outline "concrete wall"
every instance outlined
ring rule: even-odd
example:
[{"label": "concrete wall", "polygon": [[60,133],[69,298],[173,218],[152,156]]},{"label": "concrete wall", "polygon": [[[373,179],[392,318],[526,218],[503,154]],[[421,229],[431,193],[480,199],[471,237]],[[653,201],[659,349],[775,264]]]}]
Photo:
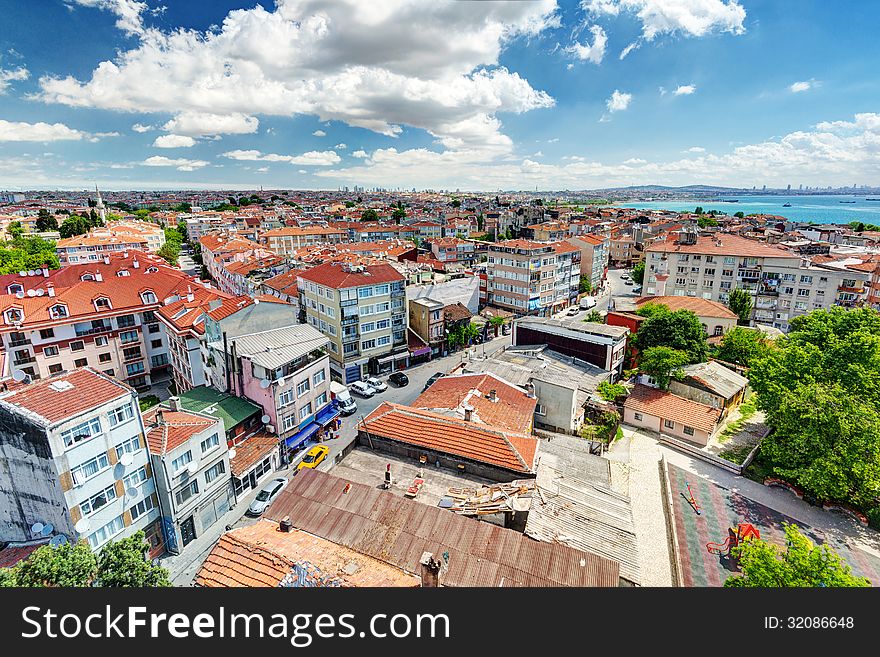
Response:
[{"label": "concrete wall", "polygon": [[539,404],[543,407],[544,415],[535,414],[535,423],[548,428],[567,433],[578,430],[583,416],[583,409],[578,407],[576,389],[548,382],[532,379],[535,389],[535,394]]}]

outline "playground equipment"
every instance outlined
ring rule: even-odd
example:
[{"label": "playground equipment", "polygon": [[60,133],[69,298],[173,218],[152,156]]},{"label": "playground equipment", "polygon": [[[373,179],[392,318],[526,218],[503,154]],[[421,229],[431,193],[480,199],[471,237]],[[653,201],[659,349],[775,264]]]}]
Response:
[{"label": "playground equipment", "polygon": [[688,481],[686,484],[689,496],[685,496],[688,502],[694,509],[697,515],[701,515],[701,508],[697,502]]},{"label": "playground equipment", "polygon": [[760,539],[760,533],[758,529],[750,523],[741,523],[736,527],[730,527],[728,530],[728,538],[722,543],[715,543],[711,542],[706,544],[707,549],[709,553],[725,556],[729,556],[732,549],[746,540],[753,539]]}]

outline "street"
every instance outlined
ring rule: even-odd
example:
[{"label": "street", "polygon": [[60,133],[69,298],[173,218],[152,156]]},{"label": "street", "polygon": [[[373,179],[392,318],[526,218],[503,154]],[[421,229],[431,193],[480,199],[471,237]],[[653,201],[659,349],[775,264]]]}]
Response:
[{"label": "street", "polygon": [[[608,270],[606,287],[602,293],[594,296],[598,304],[592,309],[604,314],[608,311],[610,300],[614,297],[621,297],[632,300],[640,296],[633,292],[635,285],[627,286],[621,276],[631,272],[631,268],[611,268]],[[570,317],[580,319],[584,319],[590,311],[581,310],[575,315],[567,315],[567,309],[556,314],[554,317],[559,318],[563,318]]]}]

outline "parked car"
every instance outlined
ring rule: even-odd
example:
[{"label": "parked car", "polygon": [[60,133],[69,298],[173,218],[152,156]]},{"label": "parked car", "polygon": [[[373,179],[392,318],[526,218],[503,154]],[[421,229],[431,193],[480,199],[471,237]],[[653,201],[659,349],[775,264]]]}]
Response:
[{"label": "parked car", "polygon": [[640,294],[642,291],[642,286],[640,285],[635,285],[633,288],[632,292],[635,294]]},{"label": "parked car", "polygon": [[621,275],[621,279],[625,281],[630,280],[630,275],[625,273]]},{"label": "parked car", "polygon": [[366,382],[376,393],[386,391],[388,387],[387,384],[376,377],[370,377],[364,381]]},{"label": "parked car", "polygon": [[624,284],[627,286],[634,286],[635,284],[632,280],[626,279],[625,281],[624,279]]},{"label": "parked car", "polygon": [[408,376],[401,372],[395,372],[388,376],[388,381],[394,385],[398,387],[404,387],[408,385],[409,381]]},{"label": "parked car", "polygon": [[297,471],[306,468],[314,469],[326,458],[329,452],[329,448],[322,445],[316,445],[309,449],[300,462],[297,467]]},{"label": "parked car", "polygon": [[502,335],[509,335],[511,331],[510,324],[506,323],[502,325]]},{"label": "parked car", "polygon": [[366,398],[371,397],[375,394],[375,390],[367,383],[363,381],[354,381],[350,386],[351,391],[361,396]]},{"label": "parked car", "polygon": [[566,314],[570,316],[572,316],[576,315],[580,312],[580,308],[577,306],[572,306],[567,309]]},{"label": "parked car", "polygon": [[585,296],[580,299],[579,303],[579,307],[584,310],[588,310],[594,308],[597,304],[596,299],[591,296]]},{"label": "parked car", "polygon": [[423,389],[423,393],[426,390],[438,380],[446,375],[441,372],[437,372],[430,377],[427,381]]},{"label": "parked car", "polygon": [[286,487],[289,482],[287,478],[276,478],[269,481],[259,492],[246,511],[246,515],[254,517],[259,516],[266,510],[277,497],[280,492]]}]

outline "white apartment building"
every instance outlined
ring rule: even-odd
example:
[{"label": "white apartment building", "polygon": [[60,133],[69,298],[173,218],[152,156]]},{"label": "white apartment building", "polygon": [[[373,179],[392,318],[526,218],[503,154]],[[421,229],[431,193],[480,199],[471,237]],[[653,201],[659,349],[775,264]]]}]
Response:
[{"label": "white apartment building", "polygon": [[579,288],[581,253],[579,248],[565,242],[549,243],[518,239],[490,244],[488,248],[487,270],[488,284],[488,305],[506,309],[519,314],[537,314],[546,316],[564,309],[576,300]]}]

